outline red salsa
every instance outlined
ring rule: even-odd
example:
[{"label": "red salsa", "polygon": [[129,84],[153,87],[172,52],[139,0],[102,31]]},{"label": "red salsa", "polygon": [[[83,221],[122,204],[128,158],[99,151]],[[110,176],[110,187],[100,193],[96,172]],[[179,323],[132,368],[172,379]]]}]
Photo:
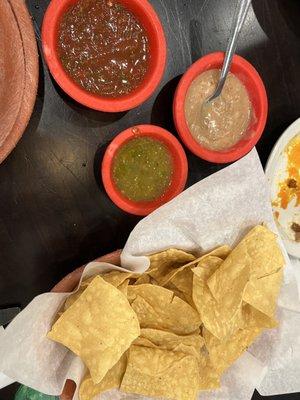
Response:
[{"label": "red salsa", "polygon": [[63,67],[75,82],[89,92],[106,97],[117,97],[125,95],[131,92],[141,84],[148,70],[150,54],[148,37],[145,30],[135,16],[121,4],[112,0],[79,0],[75,5],[71,6],[62,18],[59,28],[58,41],[58,53]]}]

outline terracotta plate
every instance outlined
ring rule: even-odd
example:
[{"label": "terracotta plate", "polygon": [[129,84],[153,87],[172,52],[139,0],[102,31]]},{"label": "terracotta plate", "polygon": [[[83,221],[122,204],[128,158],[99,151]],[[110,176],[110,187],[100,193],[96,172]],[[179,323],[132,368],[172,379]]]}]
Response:
[{"label": "terracotta plate", "polygon": [[21,137],[28,123],[35,103],[38,81],[38,55],[36,41],[31,19],[25,4],[24,0],[4,0],[0,2],[0,36],[6,39],[0,41],[0,62],[1,66],[0,81],[0,163],[4,160],[13,149]]},{"label": "terracotta plate", "polygon": [[5,0],[0,2],[0,85],[0,153],[2,156],[2,149],[8,137],[17,118],[20,108],[24,91],[25,75],[25,65],[23,47],[20,31],[9,1]]}]

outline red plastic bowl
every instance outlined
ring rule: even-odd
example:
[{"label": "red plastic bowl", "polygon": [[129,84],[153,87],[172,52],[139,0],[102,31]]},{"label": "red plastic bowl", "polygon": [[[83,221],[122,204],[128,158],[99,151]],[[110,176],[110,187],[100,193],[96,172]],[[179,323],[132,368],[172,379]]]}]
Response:
[{"label": "red plastic bowl", "polygon": [[248,92],[254,111],[255,117],[248,128],[249,135],[247,135],[234,146],[228,150],[222,151],[216,151],[210,150],[200,145],[193,137],[190,131],[185,118],[184,105],[187,92],[194,79],[202,73],[211,69],[221,69],[224,58],[224,53],[216,52],[205,56],[191,66],[181,79],[175,93],[173,108],[173,115],[176,128],[182,140],[191,152],[205,160],[217,163],[226,163],[234,161],[242,157],[250,151],[256,144],[260,138],[264,130],[266,123],[268,111],[268,103],[267,96],[264,84],[258,73],[252,65],[242,57],[235,55],[233,61],[231,68],[231,72],[238,77],[245,86]]},{"label": "red plastic bowl", "polygon": [[137,17],[146,30],[148,35],[149,40],[151,57],[149,69],[141,85],[136,89],[127,95],[116,98],[103,97],[90,93],[75,83],[64,69],[57,54],[57,37],[59,24],[63,14],[68,10],[71,5],[75,4],[79,0],[52,0],[49,5],[45,14],[42,27],[42,38],[43,50],[45,58],[52,75],[61,88],[71,97],[78,102],[90,108],[101,111],[110,112],[119,112],[129,110],[141,104],[151,96],[160,82],[164,72],[166,60],[166,42],[164,32],[160,21],[156,13],[153,8],[147,0],[117,0],[121,3]]},{"label": "red plastic bowl", "polygon": [[[108,195],[111,199],[118,207],[127,212],[133,214],[143,216],[147,215],[182,192],[185,186],[187,178],[188,166],[187,159],[183,148],[179,142],[172,134],[160,127],[152,125],[139,125],[128,129],[120,133],[109,145],[105,153],[102,164],[102,178],[105,189]],[[173,159],[174,170],[171,185],[165,194],[159,198],[149,202],[135,202],[128,199],[121,194],[113,182],[112,173],[113,160],[120,147],[130,140],[142,136],[146,136],[161,141],[168,148]]]}]

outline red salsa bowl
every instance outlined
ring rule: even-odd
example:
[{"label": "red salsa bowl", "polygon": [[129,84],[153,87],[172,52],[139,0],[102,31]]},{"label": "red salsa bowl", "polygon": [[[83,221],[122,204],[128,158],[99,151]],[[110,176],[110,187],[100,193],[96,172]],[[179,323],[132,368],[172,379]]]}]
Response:
[{"label": "red salsa bowl", "polygon": [[264,84],[255,68],[247,61],[243,58],[237,55],[234,56],[231,68],[231,72],[245,85],[253,110],[254,117],[251,122],[244,137],[232,147],[227,150],[217,151],[206,148],[199,143],[192,135],[186,121],[184,107],[188,90],[193,81],[204,72],[213,69],[221,69],[224,61],[224,52],[216,52],[203,57],[193,64],[182,77],[179,83],[175,93],[173,105],[173,116],[176,128],[182,140],[192,153],[205,160],[216,163],[227,163],[232,162],[246,155],[256,144],[259,140],[264,130],[266,123],[268,111],[268,100]]},{"label": "red salsa bowl", "polygon": [[141,83],[136,89],[125,95],[117,97],[107,97],[94,94],[84,89],[72,79],[63,67],[58,54],[58,33],[61,20],[64,14],[68,11],[70,7],[78,2],[78,0],[52,0],[47,9],[44,18],[42,28],[42,43],[44,56],[51,73],[58,85],[71,97],[79,103],[89,108],[105,112],[120,112],[132,109],[138,106],[147,100],[153,93],[161,81],[164,72],[166,60],[166,41],[162,25],[155,11],[151,5],[147,0],[116,0],[121,4],[135,16],[144,28],[148,36],[150,56],[148,69]]},{"label": "red salsa bowl", "polygon": [[[188,168],[187,159],[183,147],[173,135],[164,129],[153,125],[139,125],[130,128],[117,135],[109,145],[105,153],[102,163],[101,171],[103,184],[106,191],[111,200],[120,208],[126,212],[136,215],[143,216],[147,215],[176,196],[184,190],[187,178]],[[140,137],[148,137],[163,143],[171,155],[173,172],[170,185],[163,195],[152,201],[143,201],[137,202],[130,200],[122,194],[116,186],[113,176],[113,166],[114,160],[120,148],[131,140]]]}]

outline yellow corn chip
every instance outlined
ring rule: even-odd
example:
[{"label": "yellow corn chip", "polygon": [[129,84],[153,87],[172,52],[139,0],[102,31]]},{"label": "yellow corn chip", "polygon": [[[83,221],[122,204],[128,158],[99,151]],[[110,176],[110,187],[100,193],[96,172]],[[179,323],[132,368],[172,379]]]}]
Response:
[{"label": "yellow corn chip", "polygon": [[230,247],[226,246],[219,247],[208,253],[203,255],[200,257],[191,261],[188,263],[183,265],[183,266],[175,268],[171,268],[169,272],[160,278],[159,283],[162,286],[166,286],[171,282],[175,283],[174,282],[178,274],[183,273],[186,269],[190,269],[195,266],[200,262],[204,262],[206,258],[213,256],[223,259],[225,259],[228,255],[230,251]]},{"label": "yellow corn chip", "polygon": [[77,291],[78,292],[73,293],[66,299],[63,310],[66,311],[81,295],[87,287],[88,286],[80,286]]},{"label": "yellow corn chip", "polygon": [[[221,260],[225,260],[227,258],[231,251],[231,247],[227,245],[223,245],[211,251],[204,256],[213,256],[223,259]],[[202,259],[204,258],[203,256]]]},{"label": "yellow corn chip", "polygon": [[262,331],[260,328],[242,329],[238,330],[231,338],[226,341],[221,341],[214,336],[207,330],[204,327],[203,333],[205,341],[206,346],[208,350],[211,363],[213,367],[217,373],[221,374],[235,362],[238,357],[251,345],[256,338]]},{"label": "yellow corn chip", "polygon": [[[118,288],[123,293],[127,296],[127,288],[129,280],[128,279],[130,277],[131,273],[116,271],[112,271],[105,274],[100,275],[105,281]],[[68,309],[82,294],[88,286],[93,280],[97,275],[94,275],[89,278],[82,281],[80,286],[77,291],[69,296],[66,301],[64,307],[64,311]],[[128,282],[125,283],[127,279]]]},{"label": "yellow corn chip", "polygon": [[[129,281],[129,279],[127,284],[125,283],[127,278],[132,274],[128,273],[125,273],[117,271],[113,271],[106,274],[100,275],[105,281],[115,286],[120,290],[127,296],[127,288]],[[88,286],[97,275],[95,275],[91,277],[82,281],[80,286],[77,291],[69,296],[66,301],[64,305],[64,311],[68,309],[81,295]]]},{"label": "yellow corn chip", "polygon": [[270,317],[273,317],[276,307],[277,299],[280,289],[282,281],[283,275],[283,267],[279,271],[267,276],[256,279],[250,280],[246,286],[245,290],[243,294],[243,300],[247,303],[251,305],[258,310]]},{"label": "yellow corn chip", "polygon": [[175,334],[170,332],[153,329],[141,329],[141,336],[135,340],[133,344],[136,345],[155,348],[159,348],[163,350],[168,350],[180,352],[187,354],[193,355],[198,359],[200,355],[200,350],[204,344],[204,340],[199,333],[191,335],[181,336]]},{"label": "yellow corn chip", "polygon": [[192,272],[190,267],[187,267],[180,271],[175,275],[173,276],[165,287],[171,290],[175,287],[181,294],[179,297],[182,298],[194,308],[195,308],[192,295],[193,289],[193,272]]},{"label": "yellow corn chip", "polygon": [[133,309],[136,313],[140,322],[141,328],[150,328],[163,330],[167,330],[180,335],[184,335],[192,333],[198,330],[201,322],[198,312],[191,307],[191,306],[174,295],[170,290],[157,286],[149,284],[141,284],[143,285],[131,286],[128,287],[128,298]]},{"label": "yellow corn chip", "polygon": [[128,272],[115,271],[116,270],[103,274],[101,274],[101,277],[108,283],[116,287],[118,287],[125,281],[130,278],[132,273]]},{"label": "yellow corn chip", "polygon": [[249,272],[249,278],[253,279],[263,277],[278,271],[284,264],[284,259],[281,251],[276,239],[276,235],[267,228],[263,226],[255,226],[244,238],[229,255],[215,274],[210,277],[207,283],[215,299],[220,301],[227,292],[232,292],[232,283],[242,275]]},{"label": "yellow corn chip", "polygon": [[192,270],[194,274],[193,283],[193,300],[205,327],[214,335],[220,339],[225,339],[236,332],[243,324],[242,307],[242,292],[241,288],[245,287],[248,280],[248,274],[242,275],[236,281],[232,283],[232,292],[225,295],[220,302],[217,302],[211,293],[206,283],[210,276],[215,273],[223,262],[223,260],[214,256],[210,256],[198,264],[198,266]]},{"label": "yellow corn chip", "polygon": [[192,400],[196,398],[199,382],[199,368],[198,361],[192,356],[181,353],[145,347],[136,346],[132,346],[130,350],[127,368],[121,386],[121,390],[126,392],[140,394],[147,396],[167,397],[176,400]]},{"label": "yellow corn chip", "polygon": [[[183,293],[184,292],[179,291],[175,285],[173,285],[170,281],[166,286],[165,288],[173,292],[175,296],[179,297],[181,299],[186,302],[187,302],[186,297]],[[192,307],[195,308],[195,306]]]},{"label": "yellow corn chip", "polygon": [[182,343],[188,346],[193,346],[198,352],[204,344],[204,339],[200,335],[198,331],[196,334],[182,336],[174,334],[175,333],[154,329],[141,329],[141,337],[149,339],[153,343],[160,347],[165,346],[164,348],[168,350],[172,350],[178,343]]},{"label": "yellow corn chip", "polygon": [[202,364],[200,365],[199,372],[199,384],[198,389],[202,391],[207,390],[214,390],[220,388],[220,378],[221,376],[215,369],[212,365],[208,356],[206,355],[207,356],[202,356],[203,358]]},{"label": "yellow corn chip", "polygon": [[151,277],[147,274],[145,274],[147,273],[140,275],[136,280],[134,284],[137,285],[142,284],[146,284],[151,282]]},{"label": "yellow corn chip", "polygon": [[243,317],[244,324],[243,324],[242,328],[253,328],[272,329],[277,327],[278,323],[275,319],[270,317],[248,304],[244,304],[242,309]]},{"label": "yellow corn chip", "polygon": [[198,263],[196,267],[192,268],[193,276],[195,275],[200,278],[203,282],[207,283],[207,281],[215,272],[220,266],[221,265],[223,261],[221,258],[214,256],[210,256],[205,258]]},{"label": "yellow corn chip", "polygon": [[160,286],[166,280],[166,276],[172,272],[172,271],[189,262],[195,260],[195,256],[189,253],[187,253],[181,250],[174,249],[170,249],[165,251],[149,256],[150,262],[150,266],[147,272],[150,276],[156,280]]},{"label": "yellow corn chip", "polygon": [[133,344],[137,346],[140,346],[152,348],[158,348],[162,350],[168,350],[176,352],[185,353],[183,354],[191,355],[197,359],[199,362],[200,358],[200,354],[198,349],[198,352],[194,347],[181,343],[177,343],[177,344],[173,346],[169,345],[158,346],[153,343],[148,339],[141,337],[140,337],[135,340]]},{"label": "yellow corn chip", "polygon": [[128,286],[129,284],[129,279],[126,280],[116,288],[119,290],[127,297]]},{"label": "yellow corn chip", "polygon": [[81,295],[88,286],[92,281],[95,277],[97,275],[95,275],[82,281],[80,286],[77,291],[69,296],[65,302],[64,307],[64,311],[68,309]]},{"label": "yellow corn chip", "polygon": [[223,246],[217,248],[203,255],[196,259],[195,259],[187,264],[185,264],[182,268],[190,267],[194,267],[200,263],[204,263],[207,258],[215,257],[222,260],[222,261],[225,260],[230,253],[231,252],[231,248],[227,245],[223,245]]},{"label": "yellow corn chip", "polygon": [[75,303],[71,307],[67,309],[53,326],[51,331],[48,333],[48,337],[53,340],[63,344],[80,357],[88,367],[94,383],[100,383],[103,378],[109,370],[113,367],[135,339],[140,335],[140,329],[138,320],[136,315],[130,306],[127,299],[118,289],[104,281],[99,275],[90,284]]},{"label": "yellow corn chip", "polygon": [[145,347],[155,348],[159,347],[148,339],[141,336],[140,335],[133,343],[133,345]]},{"label": "yellow corn chip", "polygon": [[[223,301],[224,297],[228,296],[228,297],[232,296],[233,290],[236,292],[235,296],[242,300],[242,295],[245,287],[250,278],[250,266],[249,268],[250,259],[246,253],[244,258],[233,251],[210,278],[207,280],[207,284],[214,298],[219,302]],[[223,268],[223,265],[226,263],[227,268]]]},{"label": "yellow corn chip", "polygon": [[86,279],[81,282],[81,287],[87,287],[93,280],[97,275],[94,275]]},{"label": "yellow corn chip", "polygon": [[122,355],[122,356],[118,362],[107,372],[102,381],[98,384],[94,384],[89,372],[85,377],[82,382],[80,386],[79,392],[79,396],[80,400],[91,400],[97,395],[111,389],[115,388],[119,388],[125,372],[127,364],[127,352]]}]

